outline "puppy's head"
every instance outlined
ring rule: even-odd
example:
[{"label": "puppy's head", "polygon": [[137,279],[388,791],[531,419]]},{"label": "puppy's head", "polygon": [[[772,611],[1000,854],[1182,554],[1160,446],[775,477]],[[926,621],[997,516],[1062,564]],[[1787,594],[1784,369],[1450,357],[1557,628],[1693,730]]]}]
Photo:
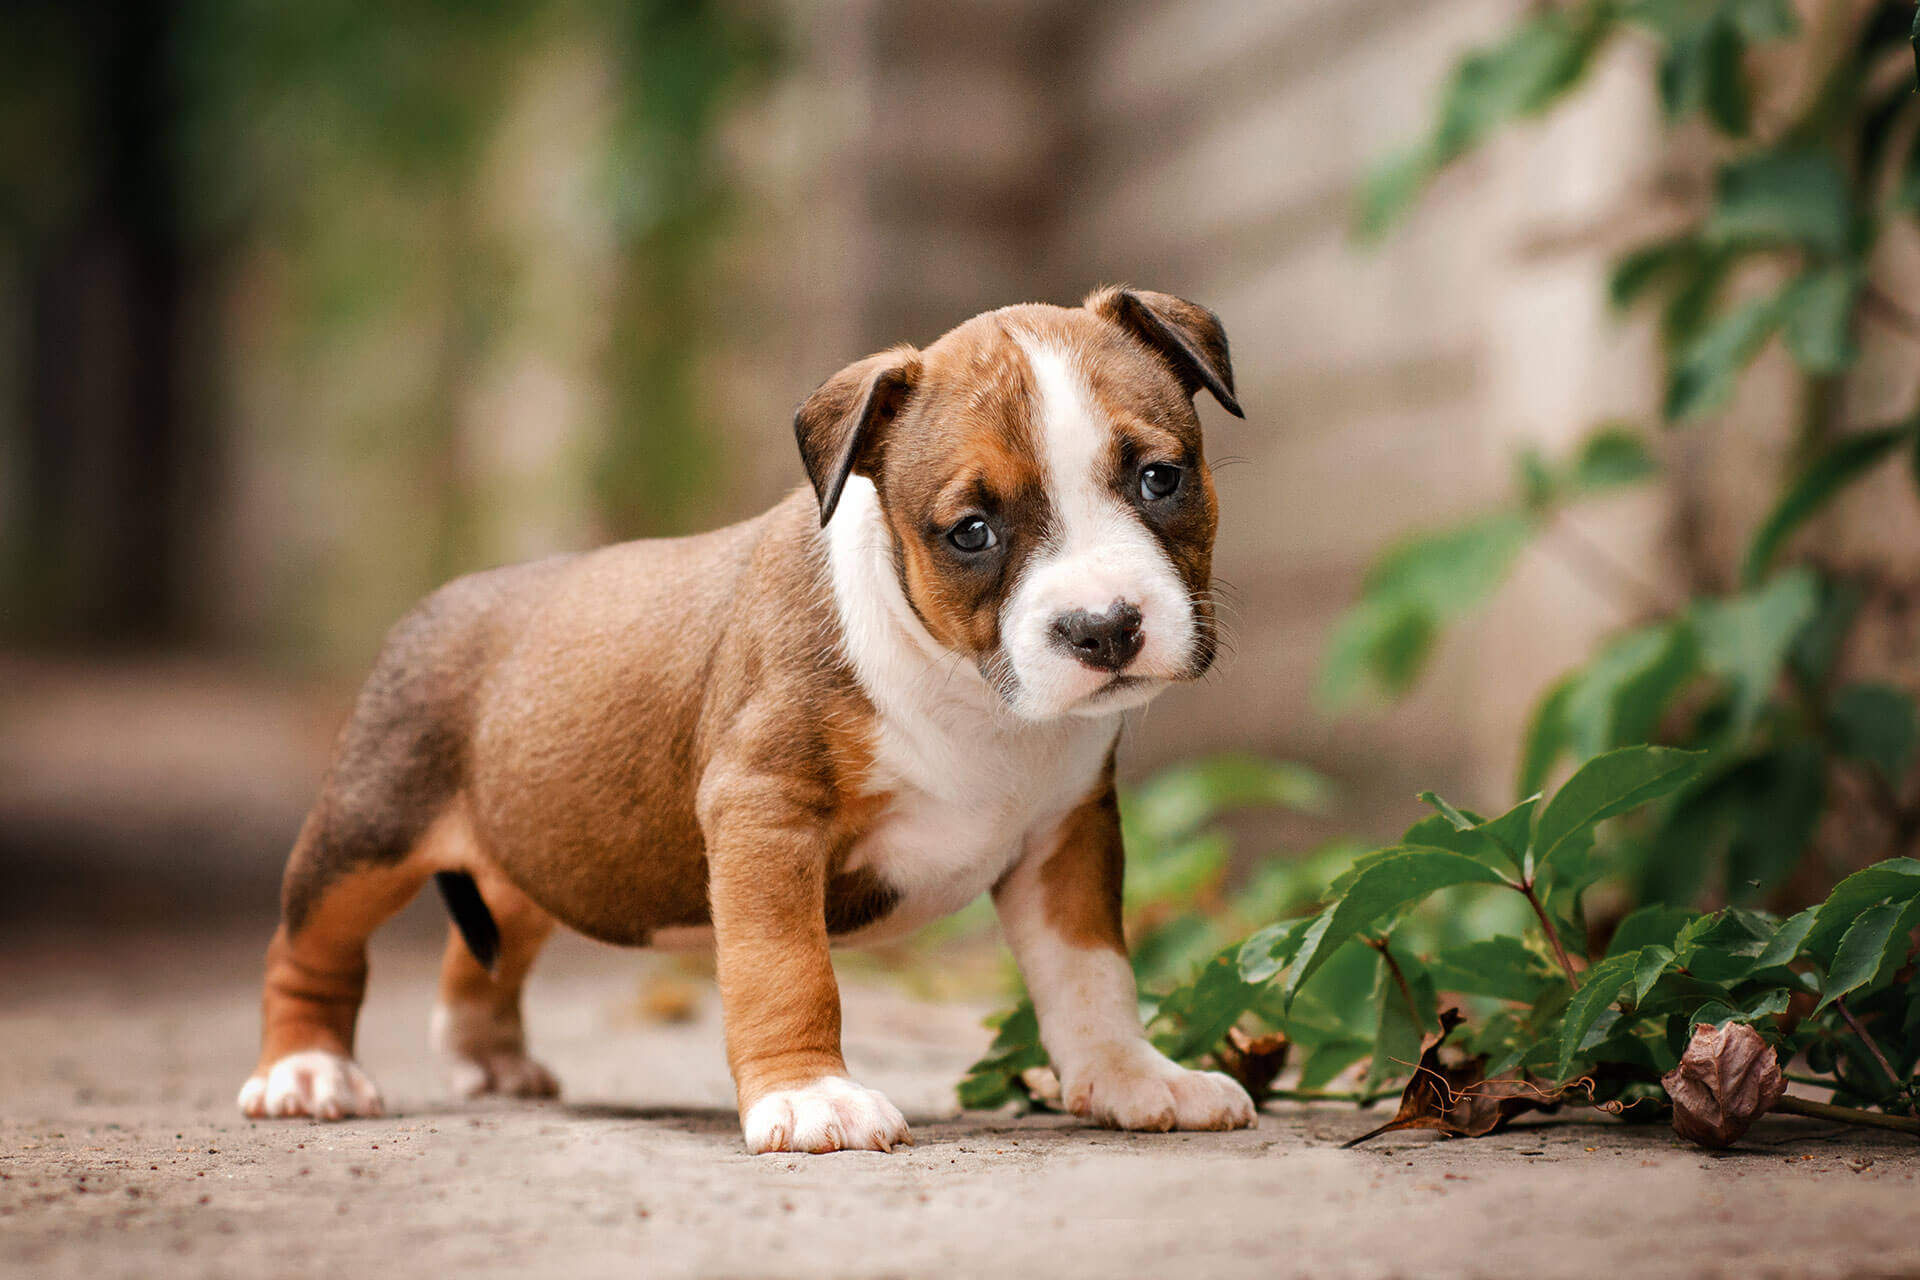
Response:
[{"label": "puppy's head", "polygon": [[1167,294],[1105,288],[1074,309],[1033,304],[976,316],[924,350],[899,347],[851,365],[819,388],[796,412],[795,432],[827,524],[850,474],[871,478],[892,543],[894,568],[908,604],[937,642],[971,660],[1013,712],[1028,719],[1104,713],[1145,702],[1170,682],[1199,677],[1214,660],[1215,626],[1209,587],[1217,504],[1192,397],[1203,387],[1238,417],[1226,337],[1212,312]]}]

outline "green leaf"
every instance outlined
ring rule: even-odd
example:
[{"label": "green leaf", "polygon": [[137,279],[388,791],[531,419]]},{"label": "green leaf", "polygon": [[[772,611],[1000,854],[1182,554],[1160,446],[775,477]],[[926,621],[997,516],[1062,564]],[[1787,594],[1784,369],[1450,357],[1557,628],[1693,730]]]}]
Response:
[{"label": "green leaf", "polygon": [[1424,143],[1394,156],[1372,168],[1364,178],[1356,200],[1354,234],[1361,243],[1376,243],[1405,217],[1438,167],[1431,148]]},{"label": "green leaf", "polygon": [[1466,883],[1505,883],[1497,872],[1469,856],[1440,848],[1392,847],[1361,867],[1346,887],[1343,896],[1312,921],[1305,932],[1283,989],[1288,997],[1292,997],[1339,945],[1382,917],[1417,902],[1440,889]]},{"label": "green leaf", "polygon": [[1242,980],[1238,957],[1241,948],[1234,945],[1212,958],[1200,971],[1193,982],[1164,996],[1155,1015],[1155,1022],[1167,1026],[1153,1038],[1163,1053],[1177,1060],[1189,1060],[1214,1048],[1223,1040],[1228,1029],[1252,1006],[1262,986]]},{"label": "green leaf", "polygon": [[1814,923],[1803,946],[1805,953],[1825,963],[1831,957],[1844,931],[1869,908],[1884,901],[1904,903],[1920,895],[1920,860],[1903,857],[1882,861],[1852,874],[1841,881],[1818,908]]},{"label": "green leaf", "polygon": [[1343,1072],[1368,1055],[1373,1046],[1365,1039],[1340,1039],[1326,1042],[1312,1051],[1303,1063],[1299,1088],[1309,1091],[1323,1089]]},{"label": "green leaf", "polygon": [[1610,956],[1587,970],[1581,977],[1581,985],[1569,1003],[1560,1034],[1556,1081],[1563,1082],[1572,1075],[1580,1046],[1603,1014],[1609,1010],[1621,991],[1631,981],[1640,962],[1641,953],[1636,951]]},{"label": "green leaf", "polygon": [[1757,973],[1764,970],[1787,965],[1799,955],[1800,949],[1813,925],[1818,908],[1809,907],[1787,919],[1775,932],[1754,962],[1753,972]]},{"label": "green leaf", "polygon": [[1659,474],[1661,468],[1639,433],[1624,425],[1610,424],[1593,431],[1583,442],[1572,466],[1571,483],[1577,492],[1589,495],[1639,483]]},{"label": "green leaf", "polygon": [[1868,909],[1849,926],[1842,937],[1815,1010],[1816,1014],[1838,999],[1867,984],[1879,970],[1894,928],[1902,913],[1902,904],[1887,903]]},{"label": "green leaf", "polygon": [[1390,1080],[1409,1076],[1419,1061],[1424,1035],[1437,1028],[1436,995],[1432,979],[1407,956],[1395,950],[1392,961],[1399,966],[1400,978],[1396,978],[1386,955],[1382,954],[1373,996],[1376,1013],[1376,1029],[1365,1087],[1371,1093]]},{"label": "green leaf", "polygon": [[1915,432],[1912,426],[1903,425],[1858,433],[1842,440],[1793,481],[1753,538],[1743,562],[1742,577],[1749,586],[1757,583],[1764,575],[1783,542],[1805,522],[1825,507],[1837,494],[1874,467]]},{"label": "green leaf", "polygon": [[1703,228],[1708,243],[1797,244],[1829,257],[1840,257],[1846,249],[1853,222],[1846,181],[1832,155],[1823,150],[1788,148],[1745,157],[1722,168],[1716,178],[1715,204]]},{"label": "green leaf", "polygon": [[1730,0],[1726,7],[1734,23],[1748,40],[1758,43],[1785,39],[1800,31],[1800,24],[1790,0]]},{"label": "green leaf", "polygon": [[1732,309],[1699,332],[1684,348],[1671,375],[1664,407],[1665,416],[1671,421],[1694,417],[1722,406],[1730,398],[1737,376],[1756,356],[1781,323],[1782,312],[1778,296],[1751,300]]},{"label": "green leaf", "polygon": [[1734,903],[1762,901],[1804,861],[1826,801],[1826,759],[1818,743],[1805,739],[1796,739],[1742,764],[1728,779],[1734,830],[1726,852],[1726,898]]},{"label": "green leaf", "polygon": [[1632,982],[1635,1007],[1643,1004],[1655,984],[1675,963],[1675,953],[1669,948],[1659,945],[1650,945],[1636,953],[1638,957],[1633,972]]},{"label": "green leaf", "polygon": [[1430,652],[1440,622],[1472,609],[1499,585],[1535,530],[1535,522],[1522,512],[1500,512],[1459,527],[1407,540],[1385,553],[1366,576],[1359,603],[1337,622],[1322,668],[1319,695],[1324,704],[1337,707],[1352,700],[1369,683],[1391,696],[1403,692],[1416,679]]},{"label": "green leaf", "polygon": [[1535,708],[1524,741],[1517,791],[1522,794],[1538,793],[1554,763],[1565,749],[1569,735],[1565,715],[1566,705],[1577,684],[1577,675],[1564,678],[1548,689]]},{"label": "green leaf", "polygon": [[1532,817],[1539,796],[1531,797],[1495,819],[1483,820],[1477,815],[1462,812],[1431,792],[1422,792],[1418,798],[1439,811],[1436,819],[1425,820],[1409,830],[1401,843],[1411,845],[1429,845],[1466,854],[1495,868],[1521,869],[1530,834]]},{"label": "green leaf", "polygon": [[1417,798],[1440,813],[1455,830],[1462,832],[1471,830],[1480,824],[1476,821],[1464,815],[1448,802],[1431,791],[1422,791]]},{"label": "green leaf", "polygon": [[1592,759],[1575,773],[1546,806],[1535,833],[1534,847],[1538,861],[1545,865],[1600,822],[1674,790],[1692,778],[1700,766],[1702,753],[1660,747],[1640,746],[1617,750]]},{"label": "green leaf", "polygon": [[1751,972],[1775,930],[1771,922],[1739,909],[1729,909],[1695,920],[1677,936],[1673,948],[1680,964],[1694,977],[1706,982],[1729,983],[1743,979]]},{"label": "green leaf", "polygon": [[1696,601],[1690,616],[1708,668],[1728,681],[1734,700],[1734,724],[1742,731],[1752,726],[1762,706],[1774,692],[1784,660],[1796,635],[1816,614],[1819,604],[1818,581],[1809,570],[1795,569],[1779,575],[1763,587],[1724,601]]},{"label": "green leaf", "polygon": [[1613,955],[1657,945],[1669,949],[1681,930],[1698,917],[1698,913],[1679,906],[1663,903],[1651,903],[1637,909],[1622,920],[1609,944],[1608,954]]},{"label": "green leaf", "polygon": [[1530,1005],[1536,1003],[1543,989],[1561,979],[1548,960],[1514,935],[1502,935],[1447,947],[1429,960],[1427,970],[1437,989],[1458,994],[1485,996]]},{"label": "green leaf", "polygon": [[1457,527],[1405,541],[1388,552],[1370,570],[1363,586],[1366,597],[1415,600],[1442,616],[1456,614],[1475,606],[1506,578],[1514,560],[1535,532],[1535,523],[1521,512],[1498,512]]},{"label": "green leaf", "polygon": [[1701,91],[1708,116],[1721,131],[1735,137],[1745,136],[1751,126],[1751,112],[1743,59],[1747,44],[1740,31],[1729,22],[1717,21],[1708,25],[1703,34],[1700,54],[1702,87]]},{"label": "green leaf", "polygon": [[1690,629],[1682,623],[1668,621],[1627,633],[1612,640],[1575,676],[1562,713],[1570,748],[1577,758],[1588,758],[1614,748],[1651,739],[1669,700],[1699,672],[1700,654]]},{"label": "green leaf", "polygon": [[1609,277],[1608,292],[1611,305],[1617,309],[1625,309],[1656,284],[1679,275],[1697,276],[1705,255],[1697,239],[1688,235],[1649,242],[1631,251],[1617,262]]},{"label": "green leaf", "polygon": [[1802,368],[1813,374],[1833,374],[1850,366],[1859,355],[1851,334],[1854,305],[1863,277],[1858,268],[1850,264],[1837,264],[1809,271],[1787,287],[1780,298],[1787,347]]},{"label": "green leaf", "polygon": [[1899,688],[1881,683],[1855,683],[1840,690],[1834,697],[1828,716],[1841,753],[1871,762],[1889,784],[1897,789],[1905,782],[1920,731],[1914,696]]},{"label": "green leaf", "polygon": [[1332,629],[1315,698],[1328,709],[1337,709],[1354,701],[1369,686],[1388,696],[1399,696],[1412,684],[1423,667],[1437,634],[1437,622],[1431,611],[1417,601],[1394,598],[1362,601],[1342,616]]},{"label": "green leaf", "polygon": [[1309,812],[1323,812],[1329,800],[1330,788],[1324,777],[1300,765],[1241,754],[1226,754],[1168,769],[1123,795],[1120,809],[1131,834],[1157,842],[1178,840],[1199,830],[1204,824],[1229,811],[1251,807],[1277,807]]},{"label": "green leaf", "polygon": [[1259,984],[1269,980],[1291,962],[1311,921],[1311,917],[1283,921],[1267,926],[1247,938],[1236,954],[1240,977],[1247,983]]}]

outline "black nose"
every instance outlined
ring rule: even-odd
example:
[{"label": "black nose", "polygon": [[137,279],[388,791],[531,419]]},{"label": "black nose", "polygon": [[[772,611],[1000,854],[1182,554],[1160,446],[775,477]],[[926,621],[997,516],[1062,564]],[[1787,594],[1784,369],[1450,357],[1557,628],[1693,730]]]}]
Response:
[{"label": "black nose", "polygon": [[1119,672],[1137,655],[1143,644],[1140,609],[1129,603],[1117,601],[1101,614],[1083,610],[1060,615],[1053,624],[1055,640],[1083,664],[1094,669],[1112,672]]}]

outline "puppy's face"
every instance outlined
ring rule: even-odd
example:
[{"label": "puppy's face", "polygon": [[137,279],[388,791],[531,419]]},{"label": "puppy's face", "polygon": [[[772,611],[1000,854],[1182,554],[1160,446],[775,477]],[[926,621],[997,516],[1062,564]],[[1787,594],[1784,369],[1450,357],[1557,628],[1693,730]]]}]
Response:
[{"label": "puppy's face", "polygon": [[[921,353],[898,349],[852,367],[803,406],[796,425],[818,487],[822,478],[808,451],[810,409],[843,423],[850,470],[872,477],[889,530],[902,591],[928,632],[942,645],[971,661],[1014,713],[1028,719],[1101,714],[1143,703],[1169,683],[1198,677],[1213,661],[1215,625],[1209,587],[1217,504],[1191,396],[1204,385],[1236,413],[1225,341],[1211,312],[1165,295],[1107,290],[1079,309],[1024,305],[976,317]],[[852,384],[825,406],[815,404],[843,379]],[[822,487],[823,509],[830,518],[835,487]]]}]

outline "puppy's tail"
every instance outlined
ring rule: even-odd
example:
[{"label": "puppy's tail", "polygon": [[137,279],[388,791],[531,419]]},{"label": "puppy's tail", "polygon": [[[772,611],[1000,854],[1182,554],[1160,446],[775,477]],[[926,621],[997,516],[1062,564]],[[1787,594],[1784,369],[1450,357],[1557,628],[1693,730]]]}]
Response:
[{"label": "puppy's tail", "polygon": [[493,972],[499,955],[500,937],[498,925],[471,875],[458,871],[442,871],[434,873],[434,880],[452,919],[471,954],[489,973]]}]

